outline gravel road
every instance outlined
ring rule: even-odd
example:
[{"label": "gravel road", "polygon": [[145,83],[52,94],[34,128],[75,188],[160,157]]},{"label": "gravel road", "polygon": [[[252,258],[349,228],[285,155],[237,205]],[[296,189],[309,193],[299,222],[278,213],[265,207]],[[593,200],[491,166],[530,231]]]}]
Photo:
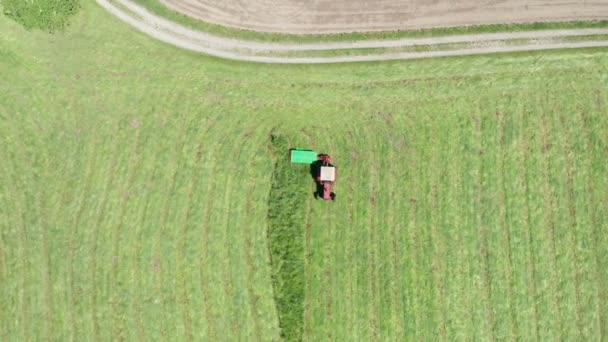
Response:
[{"label": "gravel road", "polygon": [[[269,63],[296,64],[313,64],[412,59],[523,51],[592,47],[608,47],[608,40],[595,40],[571,42],[555,42],[558,38],[594,35],[608,35],[608,28],[560,30],[529,31],[519,32],[447,36],[426,38],[409,38],[390,40],[370,40],[346,42],[294,43],[285,43],[250,41],[216,36],[191,29],[158,16],[129,0],[96,0],[98,4],[125,23],[154,38],[177,47],[222,58],[243,61]],[[411,46],[424,45],[451,44],[470,43],[470,47],[458,49],[417,52],[393,52],[359,55],[343,55],[337,54],[325,57],[304,57],[272,56],[276,54],[297,51],[314,51],[352,49],[383,48],[392,49]],[[508,40],[535,39],[541,43],[531,44],[490,44],[484,46],[483,42],[507,41]]]}]

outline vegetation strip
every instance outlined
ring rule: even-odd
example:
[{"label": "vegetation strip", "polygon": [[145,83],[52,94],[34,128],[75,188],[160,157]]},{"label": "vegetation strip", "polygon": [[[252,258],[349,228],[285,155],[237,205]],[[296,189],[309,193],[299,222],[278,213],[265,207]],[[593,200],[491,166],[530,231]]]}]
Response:
[{"label": "vegetation strip", "polygon": [[288,140],[284,137],[273,133],[270,138],[275,161],[268,203],[268,246],[271,258],[272,276],[275,301],[279,317],[279,323],[281,331],[281,337],[287,341],[298,341],[302,339],[303,328],[304,286],[304,231],[307,190],[310,179],[309,168],[290,164],[286,154],[290,146]]},{"label": "vegetation strip", "polygon": [[225,37],[234,37],[242,39],[272,42],[315,42],[354,41],[369,39],[380,39],[378,40],[417,37],[426,37],[481,33],[530,31],[535,30],[562,29],[589,28],[608,27],[608,21],[580,21],[558,22],[545,22],[514,24],[501,24],[481,25],[413,30],[402,30],[371,32],[365,32],[318,34],[296,34],[263,32],[252,30],[235,28],[211,23],[196,19],[180,13],[170,8],[158,0],[133,0],[137,3],[157,15],[195,29]]},{"label": "vegetation strip", "polygon": [[[601,251],[601,227],[599,223],[597,212],[593,209],[598,208],[595,190],[591,172],[588,173],[586,189],[589,195],[592,210],[590,216],[593,229],[594,264],[597,302],[596,311],[597,322],[599,334],[599,340],[603,340],[605,328],[605,318],[603,313],[605,298],[605,288],[602,283],[602,263],[600,255]],[[590,122],[589,114],[581,111],[580,117],[582,124],[582,132],[585,146],[590,154],[593,150],[593,143],[591,135]],[[587,168],[593,169],[593,161],[589,159]],[[598,102],[598,107],[600,107]]]},{"label": "vegetation strip", "polygon": [[265,63],[302,64],[354,62],[426,58],[507,52],[532,51],[555,49],[594,47],[608,47],[608,41],[604,40],[595,41],[563,42],[506,46],[492,46],[470,47],[445,51],[401,52],[394,52],[366,55],[345,55],[322,57],[257,56],[256,54],[265,51],[283,52],[287,51],[377,48],[391,48],[415,45],[420,45],[423,39],[427,45],[464,42],[474,43],[479,41],[545,38],[569,36],[594,35],[606,34],[607,29],[603,28],[588,29],[556,30],[504,33],[499,33],[396,40],[306,44],[268,43],[235,39],[217,36],[191,29],[157,16],[129,0],[95,0],[98,4],[127,24],[154,38],[177,47],[226,59]]}]

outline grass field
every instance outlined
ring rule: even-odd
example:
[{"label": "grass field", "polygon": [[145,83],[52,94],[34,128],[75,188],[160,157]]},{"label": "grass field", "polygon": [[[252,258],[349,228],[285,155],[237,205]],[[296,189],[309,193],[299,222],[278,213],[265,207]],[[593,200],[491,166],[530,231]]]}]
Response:
[{"label": "grass field", "polygon": [[323,203],[312,198],[313,182],[292,181],[310,186],[303,206],[293,217],[301,218],[303,255],[302,338],[307,341],[464,340],[605,340],[608,328],[608,252],[608,50],[575,50],[396,62],[314,66],[273,66],[223,61],[174,49],[132,30],[89,1],[84,3],[65,33],[29,32],[5,17],[0,17],[0,320],[0,340],[18,341],[39,340],[278,340],[281,335],[269,243],[269,214],[279,204],[271,199],[277,158],[269,134],[277,131],[291,144],[331,153],[339,168],[336,203]]}]

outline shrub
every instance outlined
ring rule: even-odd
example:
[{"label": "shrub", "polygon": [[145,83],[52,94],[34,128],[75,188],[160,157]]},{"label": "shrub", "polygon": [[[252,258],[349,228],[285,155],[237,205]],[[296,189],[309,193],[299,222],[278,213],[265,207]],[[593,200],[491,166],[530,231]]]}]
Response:
[{"label": "shrub", "polygon": [[50,32],[54,32],[58,30],[62,30],[67,24],[69,17],[75,14],[80,7],[79,0],[0,0],[2,5],[4,14],[22,25],[28,29],[38,29]]}]

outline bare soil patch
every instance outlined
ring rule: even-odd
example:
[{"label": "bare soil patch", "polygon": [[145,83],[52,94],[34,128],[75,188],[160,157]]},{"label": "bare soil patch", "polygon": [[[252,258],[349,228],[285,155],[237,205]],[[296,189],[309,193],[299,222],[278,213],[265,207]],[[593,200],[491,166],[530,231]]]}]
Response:
[{"label": "bare soil patch", "polygon": [[477,25],[584,20],[599,20],[608,18],[608,2],[600,0],[408,0],[265,0],[160,0],[164,5],[184,14],[211,23],[237,28],[268,32],[303,34],[312,33],[334,33],[384,31]]}]

